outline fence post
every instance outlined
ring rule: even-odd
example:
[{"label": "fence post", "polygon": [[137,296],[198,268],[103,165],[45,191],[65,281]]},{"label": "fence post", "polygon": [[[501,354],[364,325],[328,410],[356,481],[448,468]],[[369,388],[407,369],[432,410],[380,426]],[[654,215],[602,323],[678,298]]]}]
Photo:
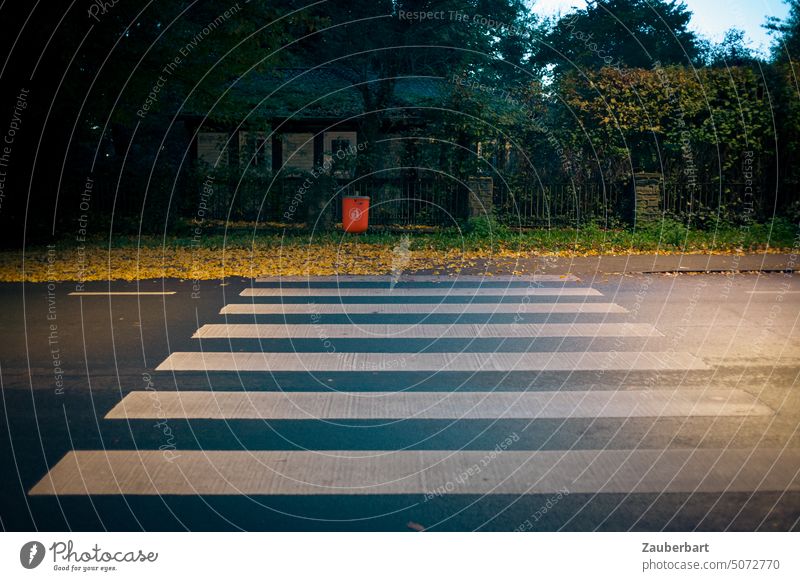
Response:
[{"label": "fence post", "polygon": [[490,177],[484,177],[472,176],[467,179],[467,183],[469,200],[469,218],[475,218],[482,217],[491,218],[493,213],[493,179]]},{"label": "fence post", "polygon": [[634,174],[635,213],[634,218],[636,224],[646,223],[659,220],[661,217],[663,177],[660,173],[650,173],[644,172]]}]

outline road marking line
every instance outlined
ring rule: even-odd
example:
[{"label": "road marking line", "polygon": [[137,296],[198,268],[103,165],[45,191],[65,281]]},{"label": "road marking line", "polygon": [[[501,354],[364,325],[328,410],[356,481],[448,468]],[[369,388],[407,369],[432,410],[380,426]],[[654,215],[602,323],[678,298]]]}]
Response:
[{"label": "road marking line", "polygon": [[520,296],[603,296],[600,292],[593,288],[556,288],[534,287],[532,288],[417,288],[376,288],[370,289],[350,288],[248,288],[243,290],[239,295],[245,297],[279,297],[283,296],[324,297],[393,297],[426,296],[489,296],[493,297]]},{"label": "road marking line", "polygon": [[507,276],[458,275],[454,276],[420,275],[402,275],[398,278],[384,275],[345,275],[311,276],[259,277],[254,280],[259,283],[304,282],[384,282],[388,283],[394,282],[440,282],[444,283],[481,281],[492,282],[572,282],[580,280],[575,276],[571,274],[537,274],[535,275]]},{"label": "road marking line", "polygon": [[347,352],[332,353],[322,352],[285,353],[263,352],[174,352],[157,367],[157,371],[273,371],[301,372],[418,371],[432,372],[445,371],[532,371],[669,370],[704,370],[709,368],[700,360],[688,353],[626,352],[589,352],[479,353],[471,352],[449,353],[369,353]]},{"label": "road marking line", "polygon": [[402,303],[348,304],[337,303],[323,304],[318,303],[298,304],[279,303],[269,304],[240,303],[227,305],[220,310],[220,314],[238,315],[283,314],[452,314],[468,313],[489,315],[498,313],[539,314],[588,313],[628,313],[627,309],[612,303],[442,303],[424,304]]},{"label": "road marking line", "polygon": [[654,493],[800,491],[800,480],[796,476],[800,460],[800,449],[656,450],[478,451],[249,451],[170,450],[168,455],[161,451],[69,451],[45,477],[30,490],[29,495],[313,495],[444,494],[552,494],[566,489],[570,493]]},{"label": "road marking line", "polygon": [[664,336],[650,324],[606,323],[522,324],[518,323],[500,324],[315,324],[298,325],[274,324],[228,324],[206,324],[194,333],[193,338],[207,339],[216,338],[284,339],[355,338],[362,339],[445,338],[580,337],[659,337]]},{"label": "road marking line", "polygon": [[349,392],[251,392],[131,392],[106,415],[106,419],[262,419],[266,420],[351,419],[495,419],[673,417],[707,416],[711,417],[772,415],[773,411],[751,395],[740,390],[684,390],[513,392],[373,392],[368,394]]},{"label": "road marking line", "polygon": [[67,295],[74,296],[159,296],[172,295],[176,294],[176,291],[165,291],[161,292],[145,291],[140,292],[132,291],[97,292],[89,292],[79,291],[77,292],[71,292]]}]

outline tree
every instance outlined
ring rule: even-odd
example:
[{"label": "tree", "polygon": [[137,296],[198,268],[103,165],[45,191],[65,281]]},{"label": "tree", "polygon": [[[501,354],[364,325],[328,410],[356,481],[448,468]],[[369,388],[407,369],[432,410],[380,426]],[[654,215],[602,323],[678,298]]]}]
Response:
[{"label": "tree", "polygon": [[[50,212],[28,212],[28,231],[48,235],[54,221],[71,226],[79,207],[74,197],[90,172],[98,183],[91,205],[91,212],[109,214],[118,181],[124,206],[116,205],[116,217],[127,211],[137,223],[145,194],[150,214],[141,220],[156,229],[163,225],[163,215],[181,159],[169,158],[170,147],[159,148],[162,139],[185,140],[182,121],[169,126],[185,99],[197,109],[209,108],[235,79],[253,65],[262,71],[280,64],[282,52],[262,62],[265,57],[296,37],[296,30],[303,26],[304,12],[282,19],[293,7],[269,0],[234,3],[194,2],[185,0],[164,5],[143,7],[134,3],[119,3],[102,11],[72,10],[62,16],[57,10],[43,18],[37,12],[25,28],[25,37],[12,53],[3,83],[31,88],[31,108],[41,121],[49,111],[46,127],[26,132],[26,138],[46,144],[47,155],[36,156],[32,185],[42,206],[54,209]],[[234,99],[227,99],[214,112],[240,119],[242,112]],[[25,209],[20,196],[5,214],[16,225]],[[20,4],[15,19],[20,29],[27,19]],[[99,219],[91,220],[97,231],[105,228]],[[147,182],[154,165],[156,182]],[[15,20],[3,11],[10,24]],[[120,180],[123,159],[126,167]]]},{"label": "tree", "polygon": [[726,67],[750,65],[755,64],[758,60],[751,50],[746,44],[744,31],[736,28],[731,28],[726,32],[722,41],[710,48],[708,58],[708,64],[713,67]]},{"label": "tree", "polygon": [[[345,4],[323,3],[314,8],[314,28],[319,34],[298,43],[293,52],[298,63],[313,67],[332,60],[336,69],[360,94],[364,111],[381,111],[394,104],[399,77],[410,76],[440,77],[444,80],[445,94],[454,74],[476,76],[495,85],[508,86],[518,82],[525,76],[518,67],[525,65],[534,49],[534,27],[536,19],[521,0],[360,0],[353,0]],[[368,142],[375,141],[390,114],[372,113],[359,118],[361,137]],[[377,155],[377,149],[358,156],[361,165],[372,166],[371,154]],[[421,116],[417,110],[402,112],[407,117]],[[457,141],[466,140],[463,132],[456,136]],[[423,19],[420,14],[431,15]]]},{"label": "tree", "polygon": [[789,15],[783,20],[773,17],[769,17],[765,26],[772,34],[775,41],[772,48],[772,54],[774,61],[781,63],[794,61],[800,58],[800,0],[783,0],[789,7]]},{"label": "tree", "polygon": [[600,0],[591,2],[585,9],[576,10],[558,18],[545,40],[550,49],[542,52],[541,57],[546,63],[555,65],[558,72],[576,67],[594,70],[607,66],[618,68],[632,67],[649,68],[657,61],[664,65],[697,63],[702,55],[702,47],[695,33],[688,28],[691,13],[683,2],[676,0]]}]

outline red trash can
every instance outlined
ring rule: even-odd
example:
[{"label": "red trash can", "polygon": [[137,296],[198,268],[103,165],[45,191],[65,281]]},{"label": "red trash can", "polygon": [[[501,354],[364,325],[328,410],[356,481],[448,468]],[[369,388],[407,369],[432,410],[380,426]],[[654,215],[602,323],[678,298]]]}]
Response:
[{"label": "red trash can", "polygon": [[370,198],[366,196],[344,196],[342,204],[342,224],[345,232],[354,233],[358,233],[366,231],[368,227],[368,218],[369,202]]}]

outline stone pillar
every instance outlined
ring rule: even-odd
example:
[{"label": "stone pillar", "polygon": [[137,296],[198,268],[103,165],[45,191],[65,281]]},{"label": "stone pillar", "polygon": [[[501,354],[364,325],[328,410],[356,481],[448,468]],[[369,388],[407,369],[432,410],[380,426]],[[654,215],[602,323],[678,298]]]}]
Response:
[{"label": "stone pillar", "polygon": [[469,218],[485,217],[489,219],[492,215],[493,205],[493,179],[490,177],[469,177],[467,181],[469,200]]},{"label": "stone pillar", "polygon": [[634,175],[635,221],[638,224],[660,220],[662,213],[662,198],[663,178],[660,173],[638,173]]}]

